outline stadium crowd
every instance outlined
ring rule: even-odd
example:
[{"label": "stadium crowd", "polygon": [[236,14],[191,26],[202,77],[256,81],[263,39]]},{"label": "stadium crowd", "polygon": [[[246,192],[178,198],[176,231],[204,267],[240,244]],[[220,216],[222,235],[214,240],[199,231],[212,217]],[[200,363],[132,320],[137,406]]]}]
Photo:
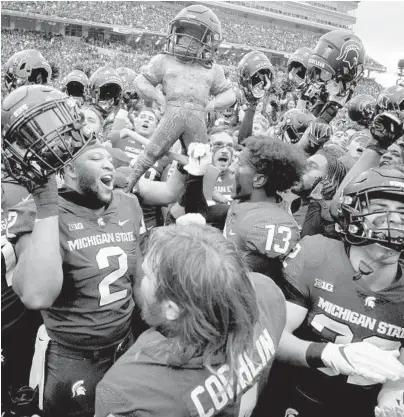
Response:
[{"label": "stadium crowd", "polygon": [[[211,416],[299,417],[402,417],[404,410],[404,282],[402,258],[404,247],[404,86],[398,84],[384,89],[373,80],[363,78],[366,46],[354,33],[343,30],[330,31],[318,39],[263,25],[254,27],[202,5],[167,10],[156,5],[126,2],[99,2],[96,9],[88,2],[3,2],[2,7],[33,13],[113,23],[118,21],[163,33],[169,20],[174,22],[164,42],[165,51],[101,40],[78,39],[38,32],[2,29],[2,341],[2,416],[35,417]],[[286,67],[274,67],[264,53],[254,50],[238,57],[216,52],[222,22],[223,31],[237,41],[292,52]]]}]

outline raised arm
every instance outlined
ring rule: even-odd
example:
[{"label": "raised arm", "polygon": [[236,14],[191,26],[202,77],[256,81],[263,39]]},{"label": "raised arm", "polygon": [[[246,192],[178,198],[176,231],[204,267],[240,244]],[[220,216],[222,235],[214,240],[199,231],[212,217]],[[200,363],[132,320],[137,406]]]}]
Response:
[{"label": "raised arm", "polygon": [[31,234],[25,234],[17,241],[16,250],[18,260],[13,277],[13,288],[27,308],[37,310],[49,308],[54,302],[60,293],[63,282],[62,257],[60,253],[58,199],[56,179],[54,176],[44,187],[32,194],[37,208],[36,220]]}]

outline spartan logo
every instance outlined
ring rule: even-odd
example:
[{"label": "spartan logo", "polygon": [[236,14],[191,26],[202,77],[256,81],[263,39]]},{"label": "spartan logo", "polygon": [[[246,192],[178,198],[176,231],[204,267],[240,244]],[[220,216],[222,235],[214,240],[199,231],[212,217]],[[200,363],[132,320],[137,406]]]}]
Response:
[{"label": "spartan logo", "polygon": [[365,307],[374,308],[375,308],[375,304],[376,298],[372,296],[370,296],[365,299]]},{"label": "spartan logo", "polygon": [[283,417],[297,417],[299,416],[299,412],[292,408],[288,408],[285,413],[285,416]]},{"label": "spartan logo", "polygon": [[84,380],[80,380],[76,382],[75,382],[72,387],[71,389],[72,391],[72,396],[73,398],[81,395],[86,395],[86,390],[83,385],[84,384]]},{"label": "spartan logo", "polygon": [[336,61],[341,60],[346,63],[349,68],[349,69],[353,69],[354,66],[358,64],[359,56],[360,51],[362,51],[362,45],[357,41],[353,40],[349,40],[344,42],[342,46],[341,51],[339,55],[336,59]]}]

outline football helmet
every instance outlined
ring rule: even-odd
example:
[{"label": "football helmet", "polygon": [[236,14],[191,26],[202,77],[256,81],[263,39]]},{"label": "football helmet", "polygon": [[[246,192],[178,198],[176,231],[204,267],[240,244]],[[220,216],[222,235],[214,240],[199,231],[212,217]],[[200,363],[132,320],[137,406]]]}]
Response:
[{"label": "football helmet", "polygon": [[300,140],[310,123],[316,119],[313,114],[307,110],[298,109],[294,108],[286,112],[283,116],[280,123],[279,128],[279,133],[281,136],[281,140],[287,142],[294,144],[300,141]]},{"label": "football helmet", "polygon": [[19,87],[28,83],[33,84],[47,84],[52,75],[52,70],[50,65],[38,50],[24,50],[14,54],[7,62],[5,65],[5,86],[9,92]]},{"label": "football helmet", "polygon": [[[373,168],[359,175],[347,184],[343,191],[338,205],[337,218],[337,231],[341,233],[345,241],[352,245],[364,245],[374,243],[378,243],[386,247],[399,251],[404,250],[404,211],[394,212],[383,209],[372,209],[371,202],[372,198],[384,198],[390,200],[398,200],[403,201],[404,197],[404,174],[396,169],[390,168]],[[393,225],[390,218],[391,213],[397,213],[401,218],[401,225]],[[372,221],[368,217],[376,214],[380,214],[381,218],[378,217]],[[387,216],[387,218],[383,219],[381,216]]]},{"label": "football helmet", "polygon": [[46,182],[49,177],[73,160],[79,150],[86,144],[88,139],[82,134],[83,119],[75,100],[53,87],[41,85],[22,86],[14,91],[3,100],[1,121],[2,129],[2,162],[9,175],[30,190]]},{"label": "football helmet", "polygon": [[72,70],[66,77],[63,81],[62,91],[67,93],[68,95],[73,97],[79,101],[81,105],[83,104],[85,99],[88,95],[88,90],[89,80],[86,74],[79,70]]},{"label": "football helmet", "polygon": [[372,122],[376,112],[376,101],[374,97],[370,95],[365,94],[361,94],[353,98],[347,105],[348,111],[348,115],[351,120],[358,123],[360,125],[367,127],[369,127]]},{"label": "football helmet", "polygon": [[338,90],[337,97],[345,97],[349,100],[354,88],[363,75],[364,69],[365,54],[365,49],[363,44],[359,37],[352,32],[345,30],[334,30],[323,35],[319,40],[311,56],[308,61],[308,69],[307,74],[310,83],[317,86],[318,90],[333,84],[337,84]]},{"label": "football helmet", "polygon": [[377,98],[376,103],[376,110],[377,114],[386,111],[390,111],[395,110],[400,111],[404,111],[404,87],[399,85],[395,85],[388,88],[382,91]]},{"label": "football helmet", "polygon": [[274,76],[274,69],[269,59],[264,53],[257,51],[253,51],[246,54],[239,62],[236,71],[239,85],[245,96],[248,101],[256,101],[262,99],[271,86]]},{"label": "football helmet", "polygon": [[287,63],[288,78],[292,82],[298,87],[296,88],[301,88],[305,85],[308,61],[312,53],[311,49],[307,47],[301,47],[295,51],[289,59]]},{"label": "football helmet", "polygon": [[137,77],[137,73],[133,70],[129,68],[125,67],[121,67],[116,69],[117,74],[121,77],[123,84],[123,98],[126,103],[129,103],[134,100],[137,100],[139,97],[135,89],[134,82],[135,78]]},{"label": "football helmet", "polygon": [[221,23],[213,11],[207,7],[202,5],[192,5],[181,10],[173,20],[169,23],[168,33],[164,52],[172,55],[182,62],[196,61],[207,67],[212,67],[214,57],[222,40],[222,34]]},{"label": "football helmet", "polygon": [[95,71],[94,74],[90,77],[89,88],[90,95],[93,103],[102,114],[105,119],[119,103],[122,95],[123,87],[123,81],[114,68],[108,66],[104,66]]}]

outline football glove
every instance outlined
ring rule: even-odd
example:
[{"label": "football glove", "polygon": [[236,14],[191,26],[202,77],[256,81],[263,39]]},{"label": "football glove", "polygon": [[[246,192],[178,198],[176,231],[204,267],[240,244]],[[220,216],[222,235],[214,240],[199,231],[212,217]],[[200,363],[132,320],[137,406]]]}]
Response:
[{"label": "football glove", "polygon": [[395,406],[391,407],[385,406],[383,407],[376,407],[375,410],[375,417],[404,417],[404,407],[402,406]]},{"label": "football glove", "polygon": [[210,147],[208,144],[204,144],[196,142],[191,142],[188,148],[188,152],[189,160],[188,164],[183,167],[190,174],[196,176],[202,176],[205,174],[207,167],[212,161],[212,156],[210,152]]},{"label": "football glove", "polygon": [[385,351],[369,343],[363,342],[359,342],[343,345],[328,343],[321,355],[322,362],[329,368],[340,374],[347,375],[357,375],[375,382],[376,383],[383,383],[389,380],[394,380],[404,377],[404,367],[397,358],[400,352],[396,351]]},{"label": "football glove", "polygon": [[332,134],[332,130],[331,125],[315,121],[310,123],[308,129],[309,129],[308,138],[310,143],[320,147],[324,145],[330,138]]},{"label": "football glove", "polygon": [[372,136],[378,143],[381,148],[386,149],[404,134],[404,116],[403,112],[395,111],[391,111],[387,112],[384,112],[376,116],[373,122],[370,127],[370,132]]}]

